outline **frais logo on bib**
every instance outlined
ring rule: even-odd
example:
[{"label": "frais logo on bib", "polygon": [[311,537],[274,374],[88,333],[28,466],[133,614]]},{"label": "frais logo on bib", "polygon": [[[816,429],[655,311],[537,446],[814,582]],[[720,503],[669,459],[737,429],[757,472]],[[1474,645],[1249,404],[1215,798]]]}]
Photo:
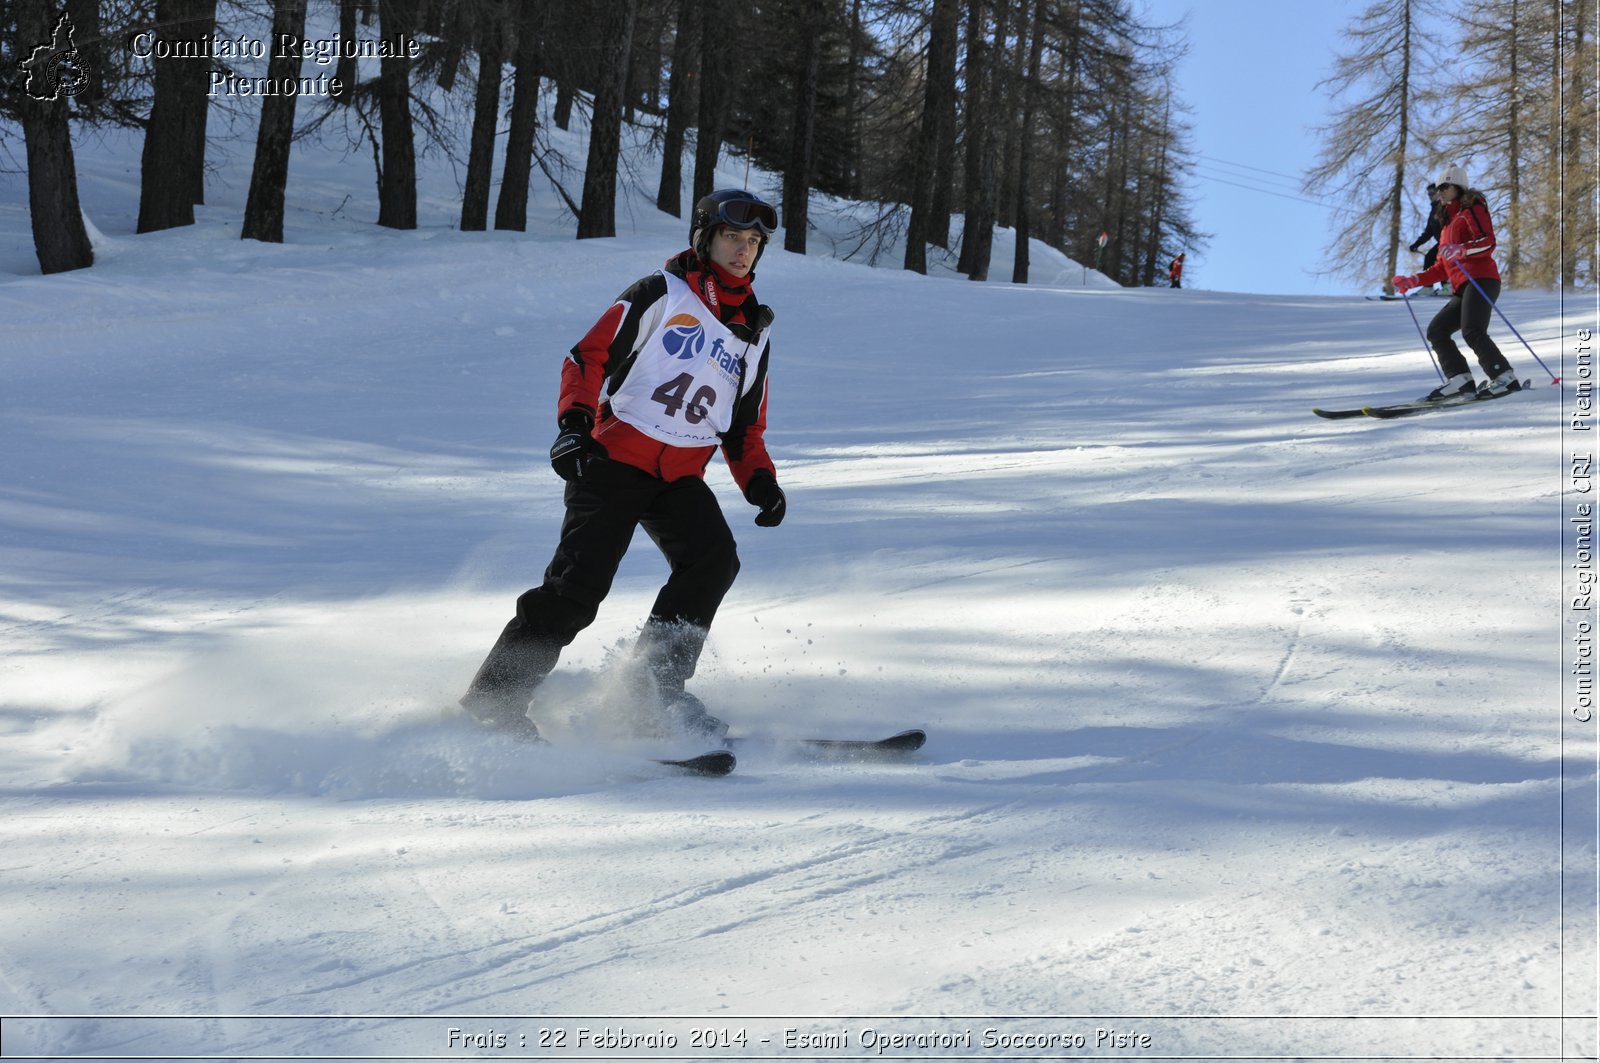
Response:
[{"label": "frais logo on bib", "polygon": [[666,324],[661,341],[667,353],[681,360],[690,360],[699,356],[704,350],[706,341],[705,330],[697,318],[687,314],[679,314],[671,318]]}]

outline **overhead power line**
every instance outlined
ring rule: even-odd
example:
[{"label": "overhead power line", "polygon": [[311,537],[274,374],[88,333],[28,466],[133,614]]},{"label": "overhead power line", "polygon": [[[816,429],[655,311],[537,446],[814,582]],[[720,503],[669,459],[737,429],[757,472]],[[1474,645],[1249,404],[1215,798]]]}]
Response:
[{"label": "overhead power line", "polygon": [[1325,207],[1329,205],[1328,200],[1317,200],[1260,187],[1223,179],[1219,177],[1197,174],[1199,180],[1236,187],[1260,194],[1273,196],[1319,207]]},{"label": "overhead power line", "polygon": [[1302,189],[1302,179],[1293,175],[1200,153],[1194,157],[1204,161],[1196,164],[1193,170],[1196,180],[1235,187],[1264,195],[1268,195],[1314,206],[1329,206],[1331,199],[1306,193]]},{"label": "overhead power line", "polygon": [[1239,169],[1251,170],[1258,173],[1266,174],[1292,182],[1298,185],[1302,179],[1299,175],[1287,174],[1250,165],[1231,161],[1200,153],[1196,157],[1215,163]]}]

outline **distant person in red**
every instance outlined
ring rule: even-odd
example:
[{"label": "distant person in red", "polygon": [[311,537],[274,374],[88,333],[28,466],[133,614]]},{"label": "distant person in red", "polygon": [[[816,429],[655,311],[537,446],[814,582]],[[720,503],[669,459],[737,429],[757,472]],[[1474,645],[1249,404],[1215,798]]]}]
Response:
[{"label": "distant person in red", "polygon": [[1171,262],[1169,266],[1169,271],[1170,287],[1174,289],[1181,289],[1181,280],[1185,255],[1180,252]]},{"label": "distant person in red", "polygon": [[[1497,396],[1522,389],[1514,371],[1487,331],[1501,288],[1500,275],[1492,254],[1497,244],[1484,194],[1469,187],[1464,170],[1458,165],[1450,165],[1436,184],[1445,219],[1439,238],[1439,254],[1435,265],[1415,275],[1393,277],[1392,286],[1402,294],[1413,288],[1448,280],[1453,294],[1429,325],[1426,337],[1436,353],[1445,382],[1426,396],[1427,400],[1462,397],[1478,392]],[[1479,388],[1453,336],[1457,330],[1474,353],[1488,380]]]},{"label": "distant person in red", "polygon": [[639,637],[637,656],[650,683],[636,708],[656,710],[647,730],[720,737],[728,728],[683,686],[693,674],[713,618],[739,570],[735,539],[703,472],[719,446],[760,527],[778,526],[787,503],[765,443],[771,310],[758,302],[751,286],[755,266],[778,222],[774,208],[746,190],[722,190],[697,202],[690,225],[690,247],[627,289],[571,350],[563,366],[551,465],[565,482],[565,518],[542,584],[518,597],[515,611],[460,701],[484,727],[531,742],[540,738],[528,714],[530,698],[571,641],[594,620],[637,528],[642,526],[668,560],[670,571]]}]

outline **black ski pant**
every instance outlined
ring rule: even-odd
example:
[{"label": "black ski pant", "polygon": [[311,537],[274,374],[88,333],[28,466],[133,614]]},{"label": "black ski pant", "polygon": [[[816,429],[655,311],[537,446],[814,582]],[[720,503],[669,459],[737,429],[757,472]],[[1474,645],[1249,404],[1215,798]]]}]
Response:
[{"label": "black ski pant", "polygon": [[1481,293],[1471,280],[1464,282],[1434,318],[1427,329],[1427,339],[1437,354],[1440,369],[1447,378],[1470,372],[1466,360],[1452,335],[1457,331],[1476,357],[1486,376],[1493,378],[1509,368],[1509,363],[1488,333],[1494,302],[1499,296],[1502,284],[1498,279],[1480,280],[1475,283],[1483,289]]},{"label": "black ski pant", "polygon": [[712,490],[697,476],[667,482],[621,462],[593,461],[580,479],[566,484],[566,513],[555,553],[545,572],[544,583],[518,597],[516,609],[461,702],[480,716],[521,716],[538,684],[556,666],[561,650],[594,621],[637,527],[642,526],[669,562],[670,574],[655,601],[639,642],[663,692],[681,691],[683,683],[692,676],[712,619],[740,569],[735,540]]}]

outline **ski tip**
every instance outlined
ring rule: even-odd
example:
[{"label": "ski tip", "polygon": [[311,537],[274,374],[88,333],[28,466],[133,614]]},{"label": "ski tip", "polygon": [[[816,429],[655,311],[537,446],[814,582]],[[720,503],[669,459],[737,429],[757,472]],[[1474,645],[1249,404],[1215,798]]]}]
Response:
[{"label": "ski tip", "polygon": [[656,761],[667,767],[680,770],[690,774],[706,776],[724,776],[733,772],[737,764],[736,756],[730,751],[724,749],[710,751],[694,757],[675,760],[664,759]]},{"label": "ski tip", "polygon": [[898,733],[882,741],[882,745],[905,751],[911,751],[919,749],[926,743],[927,737],[926,731],[920,728],[913,728]]},{"label": "ski tip", "polygon": [[694,770],[704,774],[719,775],[725,775],[734,771],[737,765],[737,760],[735,754],[727,750],[715,750],[694,758],[687,762]]},{"label": "ski tip", "polygon": [[792,749],[805,759],[849,760],[871,760],[883,757],[894,757],[920,750],[927,740],[927,732],[921,728],[912,728],[878,739],[794,738],[767,736],[729,736],[723,740],[731,748],[740,749],[755,745],[769,746],[775,749]]}]

